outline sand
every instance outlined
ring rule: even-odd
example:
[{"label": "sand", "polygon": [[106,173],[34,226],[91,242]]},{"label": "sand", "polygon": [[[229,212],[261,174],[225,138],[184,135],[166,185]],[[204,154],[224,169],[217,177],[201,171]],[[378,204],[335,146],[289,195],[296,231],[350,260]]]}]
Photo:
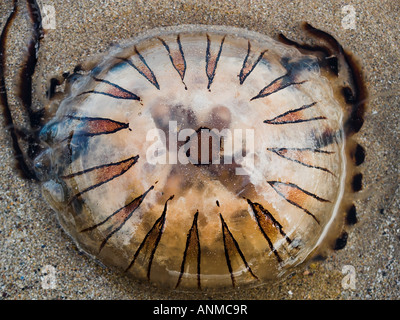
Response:
[{"label": "sand", "polygon": [[[342,250],[334,252],[323,262],[310,264],[306,269],[275,285],[215,293],[202,292],[188,293],[165,291],[132,281],[103,267],[79,251],[59,226],[54,213],[42,198],[39,184],[19,178],[15,169],[10,139],[1,117],[0,144],[0,299],[262,299],[400,299],[400,219],[399,159],[400,131],[399,51],[400,36],[398,19],[400,8],[396,1],[341,1],[325,0],[280,2],[276,1],[118,1],[113,0],[93,1],[42,0],[42,5],[52,5],[55,13],[55,29],[48,30],[41,46],[39,67],[36,72],[34,101],[37,108],[42,102],[48,77],[73,70],[74,66],[89,57],[106,51],[109,45],[134,36],[140,32],[156,27],[191,23],[225,25],[248,28],[274,37],[281,32],[292,39],[304,39],[299,27],[303,20],[334,35],[344,47],[353,53],[361,63],[370,98],[365,122],[357,138],[367,151],[366,161],[361,166],[363,174],[363,191],[356,202],[358,222],[350,229],[347,246]],[[11,29],[9,47],[15,49],[8,59],[8,91],[12,97],[10,103],[17,123],[26,127],[26,121],[13,95],[15,81],[29,29],[24,1],[20,1],[20,11]],[[3,27],[11,9],[11,1],[0,0],[0,26]],[[348,266],[355,272],[355,289],[342,284],[345,275],[341,271]],[[345,5],[351,5],[355,15],[354,29],[349,29],[345,15],[351,18],[353,12],[343,9]],[[43,276],[54,270],[55,283],[43,282]]]}]

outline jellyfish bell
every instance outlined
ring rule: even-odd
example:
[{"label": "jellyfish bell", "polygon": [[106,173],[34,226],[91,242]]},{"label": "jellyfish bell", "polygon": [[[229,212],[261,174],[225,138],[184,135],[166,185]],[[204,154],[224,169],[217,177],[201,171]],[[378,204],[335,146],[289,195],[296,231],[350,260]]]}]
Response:
[{"label": "jellyfish bell", "polygon": [[343,226],[346,212],[355,210],[346,194],[354,192],[354,171],[363,149],[352,139],[363,123],[362,83],[351,58],[333,37],[308,25],[306,29],[323,44],[313,46],[297,43],[281,36],[280,42],[258,33],[231,27],[189,25],[152,30],[116,48],[89,67],[83,67],[67,77],[67,85],[53,117],[44,124],[39,135],[43,150],[36,158],[35,169],[43,184],[44,195],[57,214],[61,225],[83,251],[107,265],[133,277],[163,287],[181,290],[251,286],[277,281],[315,256],[328,246],[334,246],[339,235],[344,242]]}]

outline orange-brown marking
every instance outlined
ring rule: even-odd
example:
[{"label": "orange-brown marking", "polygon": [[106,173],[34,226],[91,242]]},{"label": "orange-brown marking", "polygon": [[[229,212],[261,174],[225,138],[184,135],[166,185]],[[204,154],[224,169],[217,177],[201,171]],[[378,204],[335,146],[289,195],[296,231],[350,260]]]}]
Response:
[{"label": "orange-brown marking", "polygon": [[303,110],[313,107],[318,102],[314,102],[312,103],[307,105],[303,105],[302,107],[295,109],[290,110],[269,120],[264,120],[264,123],[277,125],[282,124],[287,124],[305,122],[317,120],[322,120],[327,118],[324,116],[320,116],[309,118],[304,118],[303,115]]},{"label": "orange-brown marking", "polygon": [[84,189],[73,196],[70,200],[70,202],[82,195],[82,194],[94,189],[122,175],[135,164],[138,160],[139,156],[136,156],[114,163],[107,164],[94,167],[81,171],[67,175],[61,176],[62,179],[68,179],[85,174],[89,174],[90,176],[88,180],[95,182],[92,185]]},{"label": "orange-brown marking", "polygon": [[245,80],[254,69],[261,59],[266,52],[267,50],[262,51],[258,56],[258,57],[253,54],[251,54],[251,44],[249,40],[248,43],[248,49],[247,54],[243,63],[243,66],[239,74],[239,78],[240,84],[243,84]]},{"label": "orange-brown marking", "polygon": [[180,39],[180,35],[178,35],[176,39],[176,42],[178,47],[176,48],[175,46],[171,48],[162,38],[158,38],[161,42],[167,51],[171,62],[173,66],[178,73],[182,81],[185,86],[185,89],[187,89],[185,82],[184,84],[184,80],[186,69],[186,63],[182,46]]},{"label": "orange-brown marking", "polygon": [[258,279],[251,269],[246,260],[241,250],[240,249],[239,245],[233,236],[228,227],[221,214],[220,213],[220,218],[222,226],[223,242],[224,243],[225,255],[228,268],[231,275],[232,286],[235,287],[235,283],[234,270],[241,270],[243,263],[247,270],[253,278]]},{"label": "orange-brown marking", "polygon": [[107,85],[108,89],[105,91],[100,91],[94,90],[86,91],[80,94],[80,95],[87,94],[99,94],[109,96],[117,99],[121,99],[136,100],[141,101],[140,97],[133,93],[128,90],[121,87],[115,83],[111,82],[107,80],[94,77],[93,78],[95,81],[100,82]]},{"label": "orange-brown marking", "polygon": [[136,159],[130,159],[125,162],[123,162],[117,165],[110,165],[101,169],[95,171],[94,174],[94,181],[96,184],[103,181],[107,180],[112,177],[118,176],[127,171],[136,161]]},{"label": "orange-brown marking", "polygon": [[311,197],[321,202],[330,202],[330,201],[322,198],[291,183],[286,183],[278,181],[268,181],[272,188],[282,197],[291,204],[301,209],[309,215],[312,216],[315,221],[319,224],[319,220],[307,209],[302,206],[307,201],[307,197]]},{"label": "orange-brown marking", "polygon": [[77,128],[73,133],[73,136],[80,136],[82,135],[87,136],[91,136],[105,134],[111,134],[123,129],[129,128],[129,124],[120,122],[114,120],[102,118],[96,118],[73,116],[66,116],[73,120],[77,120],[80,122]]},{"label": "orange-brown marking", "polygon": [[273,121],[269,121],[268,123],[272,123],[277,124],[288,122],[298,122],[298,121],[303,119],[303,112],[301,111],[296,111],[298,112],[293,112],[277,118]]},{"label": "orange-brown marking", "polygon": [[279,77],[274,80],[260,91],[259,94],[250,99],[250,101],[268,96],[285,88],[294,85],[302,84],[306,82],[308,80],[305,80],[297,82],[291,79],[291,76],[288,74],[286,74],[280,77]]},{"label": "orange-brown marking", "polygon": [[159,86],[158,82],[153,72],[147,64],[147,63],[136,47],[134,47],[135,53],[136,54],[132,56],[131,59],[122,59],[135,69],[143,76],[152,84],[158,89],[160,89]]},{"label": "orange-brown marking", "polygon": [[214,50],[211,50],[211,40],[208,34],[207,36],[207,40],[206,59],[206,72],[208,79],[208,83],[207,90],[208,88],[209,90],[214,78],[217,66],[222,50],[225,39],[225,35],[222,39],[220,43],[219,49],[216,53]]},{"label": "orange-brown marking", "polygon": [[283,148],[267,148],[267,150],[271,151],[281,157],[286,159],[300,164],[307,167],[312,168],[318,169],[329,173],[335,176],[331,171],[323,167],[317,166],[310,163],[310,156],[312,160],[311,152],[312,153],[332,154],[333,152],[316,149],[306,148],[300,149],[302,148],[295,148],[291,149]]},{"label": "orange-brown marking", "polygon": [[100,119],[96,120],[87,120],[85,131],[90,134],[99,134],[115,132],[124,128],[127,128],[127,124],[125,124],[118,122],[106,119]]},{"label": "orange-brown marking", "polygon": [[133,97],[132,96],[129,92],[120,90],[121,89],[114,87],[112,87],[105,92],[108,94],[117,97],[125,99],[129,99]]},{"label": "orange-brown marking", "polygon": [[186,247],[183,256],[180,273],[176,286],[176,288],[179,286],[181,281],[184,274],[187,273],[197,274],[197,287],[201,290],[200,275],[200,258],[201,256],[200,245],[197,222],[198,216],[198,210],[194,217],[192,226],[188,233],[187,238]]},{"label": "orange-brown marking", "polygon": [[[253,202],[247,198],[247,201],[250,206],[251,207],[255,217],[260,230],[262,234],[266,240],[271,250],[277,258],[278,262],[282,262],[282,259],[273,244],[273,241],[278,237],[278,229],[283,236],[287,238],[280,225],[272,216],[261,204]],[[270,239],[272,234],[273,239],[274,240]]]},{"label": "orange-brown marking", "polygon": [[85,229],[81,230],[81,232],[85,232],[93,230],[99,227],[107,222],[111,222],[105,230],[108,234],[102,242],[100,246],[99,251],[100,252],[107,242],[112,235],[121,229],[126,222],[132,215],[141,204],[148,193],[150,191],[155,187],[151,186],[146,192],[131,201],[130,203],[114,212],[103,221]]},{"label": "orange-brown marking", "polygon": [[[148,266],[147,271],[147,277],[150,281],[151,268],[152,262],[164,229],[165,222],[166,218],[167,208],[167,203],[175,197],[171,196],[165,203],[164,209],[160,217],[156,221],[141,243],[136,251],[132,260],[128,267],[124,271],[128,271],[134,264],[140,253],[143,251],[142,256],[142,260],[147,262]],[[145,265],[142,262],[141,265]]]},{"label": "orange-brown marking", "polygon": [[178,51],[176,51],[171,53],[171,56],[173,63],[174,66],[178,72],[182,80],[184,79],[185,71],[185,62],[184,58],[180,52]]},{"label": "orange-brown marking", "polygon": [[291,200],[295,202],[300,205],[304,203],[306,201],[307,197],[311,197],[321,202],[330,202],[330,201],[322,198],[310,192],[303,189],[296,185],[291,183],[287,183],[276,181],[269,181],[269,183],[273,185],[273,188],[286,196],[286,198]]}]

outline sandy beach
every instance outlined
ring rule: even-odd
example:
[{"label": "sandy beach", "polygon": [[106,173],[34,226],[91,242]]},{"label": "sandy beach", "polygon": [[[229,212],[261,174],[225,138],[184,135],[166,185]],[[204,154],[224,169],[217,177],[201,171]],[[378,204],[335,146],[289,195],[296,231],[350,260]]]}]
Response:
[{"label": "sandy beach", "polygon": [[[366,159],[360,168],[363,174],[363,188],[356,201],[358,222],[348,230],[349,235],[347,246],[342,250],[334,252],[323,262],[313,262],[304,270],[274,285],[215,293],[166,291],[135,282],[104,267],[79,251],[59,225],[54,212],[43,198],[39,184],[19,178],[15,166],[11,141],[1,116],[0,145],[0,299],[235,299],[400,299],[400,190],[399,186],[400,132],[400,47],[399,3],[395,1],[332,0],[280,1],[267,0],[175,1],[148,0],[122,1],[111,0],[91,1],[42,0],[37,2],[46,7],[47,28],[39,53],[37,70],[34,75],[34,107],[39,108],[43,102],[48,78],[72,71],[76,65],[93,56],[106,52],[109,46],[134,37],[141,32],[157,27],[185,24],[203,24],[241,27],[274,37],[281,33],[292,39],[306,40],[300,26],[304,21],[332,34],[361,64],[369,97],[364,124],[356,139],[366,149]],[[14,94],[20,63],[30,35],[30,28],[25,1],[19,1],[19,9],[10,31],[8,43],[14,54],[7,57],[7,89],[10,94],[10,103],[16,123],[23,127],[27,121]],[[3,28],[12,9],[12,1],[0,0],[0,28]],[[342,283],[349,266],[354,270],[355,287],[349,288]],[[42,278],[54,271],[54,282],[48,288]]]}]

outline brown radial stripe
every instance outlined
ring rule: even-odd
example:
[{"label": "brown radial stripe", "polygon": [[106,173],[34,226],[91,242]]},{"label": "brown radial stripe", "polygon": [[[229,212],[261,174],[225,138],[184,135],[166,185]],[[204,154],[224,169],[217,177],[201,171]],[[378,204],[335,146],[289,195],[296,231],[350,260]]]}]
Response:
[{"label": "brown radial stripe", "polygon": [[99,252],[100,252],[112,235],[119,231],[140,205],[143,201],[146,196],[155,186],[151,186],[148,190],[141,195],[137,197],[125,206],[119,209],[110,215],[105,219],[99,223],[87,228],[80,231],[85,232],[93,230],[99,227],[109,221],[111,222],[110,226],[106,228],[107,235],[100,245]]},{"label": "brown radial stripe", "polygon": [[213,82],[215,76],[216,70],[221,54],[225,38],[225,35],[221,40],[219,48],[217,52],[211,49],[211,40],[208,34],[207,35],[207,39],[206,60],[206,72],[208,79],[208,84],[207,89],[210,90],[211,85]]},{"label": "brown radial stripe", "polygon": [[288,202],[293,205],[299,208],[309,215],[319,224],[319,220],[308,210],[301,205],[306,201],[307,197],[311,197],[321,202],[330,202],[330,201],[322,198],[312,193],[301,188],[295,184],[291,183],[286,183],[278,181],[267,181],[276,192]]},{"label": "brown radial stripe", "polygon": [[[265,210],[259,203],[255,203],[248,199],[246,199],[252,210],[256,219],[259,228],[262,234],[266,240],[271,250],[276,257],[278,262],[282,262],[282,259],[273,244],[271,240],[269,235],[274,234],[277,228],[274,224],[269,215],[265,215]],[[281,226],[278,230],[282,235],[283,232],[284,238],[288,239],[285,233],[284,234]]]},{"label": "brown radial stripe", "polygon": [[277,155],[283,158],[300,164],[306,167],[312,168],[327,172],[335,176],[331,171],[326,168],[310,164],[305,160],[310,153],[310,152],[317,153],[329,154],[333,154],[335,152],[326,151],[318,149],[306,148],[267,148],[267,150],[273,152]]},{"label": "brown radial stripe", "polygon": [[180,284],[183,276],[185,272],[185,268],[189,268],[195,266],[197,277],[197,285],[198,289],[201,289],[200,276],[200,268],[201,254],[199,237],[198,230],[197,221],[199,212],[197,211],[194,216],[193,223],[187,235],[187,239],[182,261],[179,277],[175,288],[177,288]]},{"label": "brown radial stripe", "polygon": [[242,68],[240,71],[239,75],[238,75],[241,86],[242,85],[246,79],[254,69],[258,63],[259,63],[263,56],[267,51],[267,50],[262,51],[257,57],[253,54],[251,54],[251,44],[249,40],[248,43],[248,49],[247,54],[244,60]]},{"label": "brown radial stripe", "polygon": [[134,48],[135,52],[135,56],[134,54],[130,59],[123,58],[119,58],[129,64],[132,67],[137,71],[144,77],[153,85],[158,89],[160,89],[158,82],[154,73],[148,65],[146,61],[135,46]]},{"label": "brown radial stripe", "polygon": [[231,276],[232,286],[235,287],[235,278],[233,272],[233,266],[232,268],[233,259],[236,260],[240,259],[245,266],[249,273],[256,279],[258,278],[252,271],[246,260],[244,255],[241,250],[237,242],[230,231],[221,214],[220,213],[220,217],[222,226],[222,231],[224,247],[226,260],[229,271]]},{"label": "brown radial stripe", "polygon": [[249,199],[248,202],[251,205],[255,215],[257,221],[260,227],[261,228],[266,231],[267,230],[272,226],[284,237],[286,241],[290,244],[292,241],[286,234],[283,229],[282,225],[278,222],[270,212],[270,211],[265,208],[260,204],[259,203],[251,202]]},{"label": "brown radial stripe", "polygon": [[74,120],[80,121],[78,129],[74,131],[73,136],[92,136],[104,134],[111,134],[123,129],[129,128],[129,124],[105,118],[93,117],[68,116],[67,116],[65,117]]},{"label": "brown radial stripe", "polygon": [[327,118],[323,116],[321,116],[309,118],[304,119],[303,116],[302,111],[311,107],[315,105],[318,102],[314,102],[312,103],[307,105],[303,105],[302,107],[295,109],[290,110],[269,120],[264,120],[264,123],[278,125],[285,124],[289,124],[305,122],[319,120],[323,120]]},{"label": "brown radial stripe", "polygon": [[139,155],[138,155],[121,161],[97,166],[77,172],[70,174],[61,176],[62,179],[68,179],[79,176],[84,174],[88,174],[92,175],[92,181],[94,181],[93,185],[84,189],[73,196],[70,200],[71,202],[83,194],[100,186],[122,175],[134,165],[139,159]]},{"label": "brown radial stripe", "polygon": [[136,251],[132,260],[128,266],[125,271],[128,271],[134,264],[142,249],[145,253],[144,254],[147,258],[148,262],[147,275],[148,280],[150,280],[151,267],[153,259],[162,235],[163,234],[166,217],[167,209],[167,205],[168,201],[172,200],[174,196],[171,196],[165,203],[163,211],[161,215],[156,221],[141,243]]},{"label": "brown radial stripe", "polygon": [[250,101],[268,96],[285,88],[293,85],[302,84],[306,82],[307,80],[300,81],[298,82],[294,81],[289,73],[277,78],[274,80],[260,91],[259,94],[254,97],[250,99]]},{"label": "brown radial stripe", "polygon": [[82,93],[79,95],[88,94],[99,94],[108,96],[116,99],[120,99],[133,100],[141,101],[140,97],[139,97],[135,94],[123,88],[116,84],[104,79],[101,79],[94,77],[93,78],[95,81],[104,83],[108,85],[108,89],[105,91],[90,90]]},{"label": "brown radial stripe", "polygon": [[187,88],[184,82],[184,79],[186,71],[186,62],[182,46],[180,39],[180,35],[178,35],[176,40],[177,44],[177,48],[170,47],[162,38],[158,38],[166,49],[169,55],[169,57],[173,66],[178,73],[186,89],[188,89]]}]

